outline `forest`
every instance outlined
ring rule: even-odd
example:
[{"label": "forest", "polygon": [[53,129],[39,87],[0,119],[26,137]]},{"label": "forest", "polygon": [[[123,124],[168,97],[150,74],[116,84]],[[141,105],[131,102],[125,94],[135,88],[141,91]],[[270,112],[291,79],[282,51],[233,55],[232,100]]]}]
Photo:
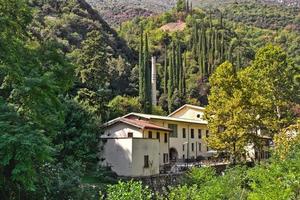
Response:
[{"label": "forest", "polygon": [[[300,199],[300,136],[291,136],[286,132],[299,130],[300,100],[300,8],[250,2],[225,5],[219,8],[198,8],[189,1],[178,0],[174,8],[161,14],[148,17],[136,17],[113,28],[84,0],[57,1],[53,0],[0,0],[0,199],[176,199]],[[211,136],[208,142],[213,149],[229,151],[235,162],[221,176],[212,168],[194,168],[188,171],[180,185],[163,188],[165,192],[159,193],[137,181],[122,182],[111,170],[98,166],[99,137],[102,133],[101,124],[130,112],[139,112],[166,115],[186,103],[203,106],[207,109],[206,118],[210,122]],[[244,144],[250,141],[261,145],[250,130],[262,128],[278,144],[272,153],[272,158],[266,162],[256,163],[255,167],[249,168],[242,164],[241,157]],[[151,106],[150,66],[151,56],[157,57],[157,86],[158,106]],[[218,135],[221,126],[225,130]]]}]

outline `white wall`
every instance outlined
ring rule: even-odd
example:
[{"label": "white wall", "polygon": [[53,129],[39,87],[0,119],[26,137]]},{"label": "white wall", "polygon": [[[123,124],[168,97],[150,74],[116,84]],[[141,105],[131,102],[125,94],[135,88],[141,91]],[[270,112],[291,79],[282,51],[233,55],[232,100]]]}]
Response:
[{"label": "white wall", "polygon": [[133,126],[120,122],[106,128],[104,134],[100,137],[103,138],[127,138],[128,136],[128,132],[132,132],[134,138],[142,138],[143,136],[141,130]]},{"label": "white wall", "polygon": [[[106,141],[104,144],[103,157],[105,160],[99,163],[102,166],[109,166],[117,175],[122,176],[134,177],[141,176],[146,176],[155,175],[159,174],[159,170],[160,158],[159,153],[160,149],[159,147],[159,143],[157,139],[130,138],[112,138],[108,139],[101,139]],[[148,168],[144,168],[144,155],[149,155],[149,164],[150,164]]]},{"label": "white wall", "polygon": [[[169,155],[168,157],[168,161],[166,162],[164,162],[164,154],[169,154],[169,132],[165,131],[157,130],[153,130],[149,129],[144,131],[144,136],[145,138],[149,138],[149,133],[151,130],[152,134],[152,138],[155,139],[157,138],[157,133],[159,133],[159,164],[162,165],[169,163]],[[165,132],[167,135],[167,137],[168,139],[166,144],[164,139],[165,137]]]},{"label": "white wall", "polygon": [[105,139],[107,140],[104,144],[103,157],[106,159],[100,163],[100,165],[105,166],[110,166],[112,170],[112,171],[116,172],[119,176],[131,176],[132,172],[132,138],[123,138],[121,139]]},{"label": "white wall", "polygon": [[[173,114],[172,117],[181,118],[197,120],[203,120],[204,112],[204,111],[198,109],[188,108],[190,107],[186,107],[176,113]],[[200,115],[200,118],[198,118],[198,115]]]},{"label": "white wall", "polygon": [[[188,123],[172,121],[168,121],[156,119],[157,120],[151,120],[151,122],[164,127],[168,127],[168,124],[177,124],[178,129],[177,133],[177,137],[178,138],[170,137],[170,143],[169,148],[174,148],[177,150],[178,154],[178,159],[182,159],[184,154],[186,159],[187,158],[187,154],[189,154],[189,158],[193,157],[195,158],[200,155],[205,157],[208,156],[207,151],[207,146],[205,141],[204,138],[206,138],[206,130],[208,130],[208,126],[204,124]],[[202,137],[200,140],[198,137],[198,129],[202,129]],[[183,138],[183,133],[182,129],[185,128],[186,130],[186,138]],[[191,138],[191,131],[192,127],[194,130],[194,138]],[[189,143],[189,153],[187,153],[187,146]],[[194,143],[194,151],[192,151],[192,143]],[[201,151],[199,151],[199,143],[201,143]],[[183,152],[183,144],[185,144],[185,148]]]},{"label": "white wall", "polygon": [[[132,176],[147,176],[159,174],[159,145],[158,140],[154,139],[140,139],[136,138],[138,139],[133,139],[133,152],[132,157],[133,161]],[[144,158],[145,154],[149,156],[149,166],[148,168],[144,168]]]}]

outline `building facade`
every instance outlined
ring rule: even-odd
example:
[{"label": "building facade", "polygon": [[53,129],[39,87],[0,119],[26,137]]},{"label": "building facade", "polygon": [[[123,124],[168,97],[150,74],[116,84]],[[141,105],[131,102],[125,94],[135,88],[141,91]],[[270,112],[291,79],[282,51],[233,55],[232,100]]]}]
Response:
[{"label": "building facade", "polygon": [[172,113],[168,116],[164,116],[135,113],[130,113],[120,118],[118,118],[104,124],[104,135],[100,136],[103,144],[103,153],[101,159],[101,166],[110,166],[112,170],[121,176],[146,176],[159,174],[160,170],[171,161],[176,162],[184,161],[188,159],[200,159],[209,157],[211,155],[204,139],[210,136],[207,126],[207,121],[203,120],[204,112],[204,108],[190,105],[185,105]]}]

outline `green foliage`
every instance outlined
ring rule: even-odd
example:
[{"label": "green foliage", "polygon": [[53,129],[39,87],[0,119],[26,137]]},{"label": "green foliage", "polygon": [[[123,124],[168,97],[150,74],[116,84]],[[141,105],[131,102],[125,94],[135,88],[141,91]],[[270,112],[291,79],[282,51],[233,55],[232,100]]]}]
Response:
[{"label": "green foliage", "polygon": [[[43,130],[37,128],[36,124],[26,121],[12,108],[7,105],[1,97],[0,102],[0,128],[1,132],[0,141],[0,172],[1,174],[0,189],[1,196],[5,199],[11,199],[16,198],[21,192],[28,191],[35,191],[38,178],[39,180],[38,167],[51,160],[51,155],[53,150],[47,137],[45,137]],[[19,189],[19,194],[17,192]]]},{"label": "green foliage", "polygon": [[142,107],[139,101],[139,98],[135,97],[119,96],[117,96],[109,102],[108,106],[110,110],[110,117],[111,119],[119,117],[132,112],[140,112],[142,111]]},{"label": "green foliage", "polygon": [[196,185],[200,186],[212,180],[216,174],[215,170],[214,169],[209,167],[205,168],[198,168],[194,167],[188,171],[186,175],[185,182],[190,185]]},{"label": "green foliage", "polygon": [[131,199],[140,200],[148,200],[152,199],[152,194],[148,187],[143,187],[141,182],[137,182],[131,181],[125,182],[119,181],[118,184],[108,186],[107,195],[107,199],[114,200],[121,200],[119,199],[126,200],[133,200]]},{"label": "green foliage", "polygon": [[274,160],[269,164],[265,166],[258,166],[248,171],[249,184],[251,189],[251,193],[249,193],[249,199],[253,200],[260,199],[264,199],[268,200],[275,199],[281,200],[286,199],[299,199],[300,195],[299,191],[300,187],[299,180],[300,182],[300,175],[299,162],[300,164],[299,156],[300,150],[298,142],[291,150],[286,160],[282,161]]}]

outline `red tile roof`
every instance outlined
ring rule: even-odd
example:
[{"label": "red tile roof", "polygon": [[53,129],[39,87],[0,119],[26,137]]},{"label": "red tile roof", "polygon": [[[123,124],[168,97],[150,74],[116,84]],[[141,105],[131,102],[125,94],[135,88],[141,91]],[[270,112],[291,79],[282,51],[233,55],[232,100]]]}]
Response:
[{"label": "red tile roof", "polygon": [[143,129],[151,129],[167,131],[172,131],[171,129],[156,125],[144,120],[132,119],[124,118],[120,118],[120,122],[121,121],[125,123],[130,124],[134,126],[136,126]]},{"label": "red tile roof", "polygon": [[149,121],[137,119],[130,119],[122,117],[119,117],[104,124],[103,127],[107,127],[119,122],[121,122],[137,127],[141,129],[152,129],[166,131],[172,131],[171,129],[160,126],[154,124],[149,122]]}]

